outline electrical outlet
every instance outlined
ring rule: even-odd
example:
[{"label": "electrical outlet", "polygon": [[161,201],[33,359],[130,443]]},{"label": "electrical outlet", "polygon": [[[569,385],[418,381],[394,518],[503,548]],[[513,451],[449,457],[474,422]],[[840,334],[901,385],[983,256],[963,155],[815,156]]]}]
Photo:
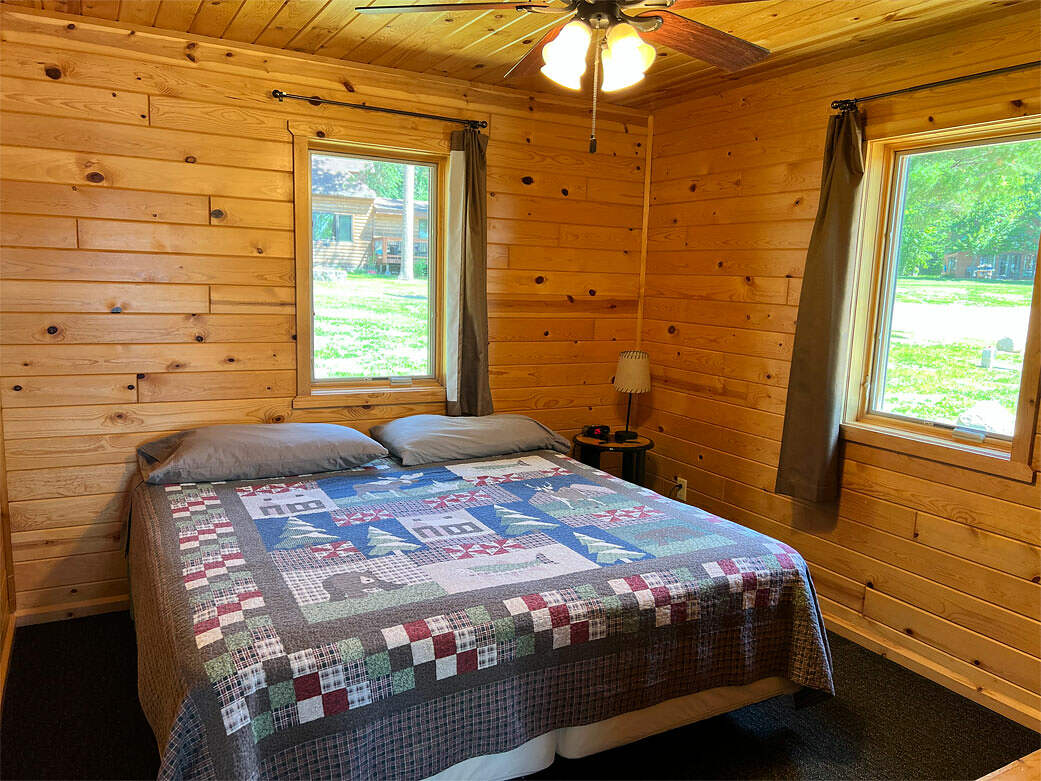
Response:
[{"label": "electrical outlet", "polygon": [[687,479],[677,475],[674,478],[674,482],[679,487],[675,498],[679,501],[685,502],[687,498]]}]

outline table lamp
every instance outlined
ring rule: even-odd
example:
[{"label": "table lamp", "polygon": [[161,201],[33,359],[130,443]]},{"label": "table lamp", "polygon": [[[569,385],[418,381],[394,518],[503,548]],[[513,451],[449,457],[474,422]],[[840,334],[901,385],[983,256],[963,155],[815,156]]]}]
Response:
[{"label": "table lamp", "polygon": [[634,439],[638,436],[636,432],[629,430],[632,397],[633,393],[643,393],[649,391],[651,386],[649,355],[646,351],[632,350],[621,352],[619,358],[613,383],[613,387],[620,392],[629,393],[625,430],[616,432],[615,437],[616,441],[623,442]]}]

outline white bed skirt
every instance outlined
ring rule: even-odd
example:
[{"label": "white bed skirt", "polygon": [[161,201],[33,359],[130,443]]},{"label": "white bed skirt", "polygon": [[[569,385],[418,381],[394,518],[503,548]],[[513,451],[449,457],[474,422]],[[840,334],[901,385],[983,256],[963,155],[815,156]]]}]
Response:
[{"label": "white bed skirt", "polygon": [[719,687],[672,699],[647,708],[627,713],[588,725],[558,729],[535,738],[508,752],[470,758],[429,777],[426,781],[503,781],[534,773],[550,766],[557,755],[569,758],[579,758],[603,751],[740,708],[776,696],[795,692],[800,687],[781,677],[770,677],[742,686]]}]

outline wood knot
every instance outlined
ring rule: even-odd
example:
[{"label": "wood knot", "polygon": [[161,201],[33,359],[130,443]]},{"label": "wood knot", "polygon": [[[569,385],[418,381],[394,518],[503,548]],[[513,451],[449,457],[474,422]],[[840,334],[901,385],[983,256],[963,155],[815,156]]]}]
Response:
[{"label": "wood knot", "polygon": [[234,363],[236,359],[234,357],[230,356],[225,359],[225,362],[230,363]]},{"label": "wood knot", "polygon": [[146,375],[147,374],[142,373],[138,373],[137,375],[136,373],[136,378],[139,380],[145,379]]},{"label": "wood knot", "polygon": [[569,195],[569,190],[566,188],[562,188],[561,191],[562,195],[566,197]]},{"label": "wood knot", "polygon": [[196,342],[203,342],[204,340],[204,336],[200,335],[196,335],[194,338]]},{"label": "wood knot", "polygon": [[264,249],[261,247],[257,247],[256,250],[257,254],[264,254]]},{"label": "wood knot", "polygon": [[534,181],[533,177],[529,176],[524,176],[521,180],[523,184],[527,185],[531,185]]},{"label": "wood knot", "polygon": [[697,184],[696,183],[692,183],[689,187],[689,191],[692,192],[696,192],[697,188]]},{"label": "wood knot", "polygon": [[53,335],[57,334],[59,330],[57,326],[52,325],[47,327],[46,332],[51,335]]},{"label": "wood knot", "polygon": [[70,23],[66,25],[66,29],[69,30],[74,30],[76,29],[76,25],[72,23]]},{"label": "wood knot", "polygon": [[128,384],[127,387],[128,390],[133,390],[135,389],[135,385],[132,384]]},{"label": "wood knot", "polygon": [[675,325],[669,325],[667,330],[669,334],[675,334],[677,329]]},{"label": "wood knot", "polygon": [[565,296],[568,303],[574,303],[574,297],[569,294]]},{"label": "wood knot", "polygon": [[211,210],[210,214],[211,218],[216,219],[223,219],[226,215],[222,209],[218,208]]},{"label": "wood knot", "polygon": [[550,335],[550,331],[549,330],[545,330],[543,334],[543,335],[547,337]]},{"label": "wood knot", "polygon": [[110,312],[118,314],[118,313],[122,313],[122,309],[121,306],[115,306],[111,308]]},{"label": "wood knot", "polygon": [[197,162],[197,158],[193,155],[189,155],[184,158],[184,161],[187,163],[193,164]]},{"label": "wood knot", "polygon": [[90,182],[95,183],[100,183],[105,181],[105,177],[101,172],[93,171],[86,174],[85,179]]},{"label": "wood knot", "polygon": [[535,285],[536,284],[543,284],[545,280],[544,276],[539,275],[534,278]]},{"label": "wood knot", "polygon": [[21,385],[14,385],[12,389],[14,391],[20,391],[23,389]]},{"label": "wood knot", "polygon": [[44,72],[47,77],[53,80],[58,80],[63,76],[61,69],[57,66],[49,65],[44,67]]},{"label": "wood knot", "polygon": [[1010,104],[1017,108],[1021,108],[1024,104],[1023,100],[1019,99],[1013,99]]},{"label": "wood knot", "polygon": [[351,93],[355,93],[355,88],[351,82],[344,80],[342,83],[347,92]]},{"label": "wood knot", "polygon": [[591,296],[595,296],[596,294],[596,290],[594,289],[590,289],[589,288],[588,293]]},{"label": "wood knot", "polygon": [[315,135],[320,138],[324,138],[326,137],[326,133],[322,130],[318,130]]}]

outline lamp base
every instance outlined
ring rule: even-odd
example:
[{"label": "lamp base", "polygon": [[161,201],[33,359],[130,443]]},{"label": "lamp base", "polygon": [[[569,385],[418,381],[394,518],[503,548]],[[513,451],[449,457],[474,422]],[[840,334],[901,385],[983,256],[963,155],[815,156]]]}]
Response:
[{"label": "lamp base", "polygon": [[614,435],[616,442],[624,442],[634,440],[639,436],[637,432],[628,430],[624,430],[622,431],[616,431]]}]

